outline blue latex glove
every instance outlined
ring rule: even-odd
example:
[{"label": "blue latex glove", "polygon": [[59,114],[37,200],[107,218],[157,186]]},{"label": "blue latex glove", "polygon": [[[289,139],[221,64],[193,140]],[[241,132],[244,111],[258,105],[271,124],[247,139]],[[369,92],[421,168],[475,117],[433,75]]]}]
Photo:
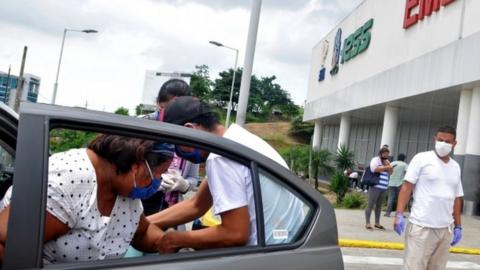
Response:
[{"label": "blue latex glove", "polygon": [[453,233],[453,239],[451,243],[451,246],[454,246],[460,242],[462,238],[462,228],[459,226],[455,226]]},{"label": "blue latex glove", "polygon": [[401,214],[396,214],[396,217],[394,223],[394,231],[399,235],[401,235],[404,231],[405,228],[405,224],[404,220],[403,213],[399,213]]}]

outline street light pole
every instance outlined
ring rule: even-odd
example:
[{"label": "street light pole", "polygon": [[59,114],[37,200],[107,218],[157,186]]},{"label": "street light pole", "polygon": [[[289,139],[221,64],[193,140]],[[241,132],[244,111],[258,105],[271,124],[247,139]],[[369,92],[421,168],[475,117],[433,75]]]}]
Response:
[{"label": "street light pole", "polygon": [[224,47],[231,50],[234,50],[236,54],[234,67],[232,81],[230,92],[229,103],[228,102],[227,114],[225,122],[225,127],[229,128],[228,127],[230,122],[230,118],[232,107],[232,103],[235,80],[236,72],[237,67],[239,50],[235,48],[224,45],[221,43],[214,41],[210,41],[209,43],[219,47]]},{"label": "street light pole", "polygon": [[237,124],[243,127],[245,123],[249,96],[252,70],[255,52],[257,34],[261,8],[262,0],[252,0],[252,5],[250,21],[245,55],[240,89],[239,94],[238,107],[237,111],[236,124]]},{"label": "street light pole", "polygon": [[60,69],[63,53],[64,45],[67,31],[75,32],[92,33],[98,33],[98,31],[93,29],[77,30],[73,29],[69,29],[65,28],[63,32],[63,35],[61,47],[58,64],[57,69],[56,78],[54,86],[52,101],[52,104],[55,104],[58,87],[58,81]]}]

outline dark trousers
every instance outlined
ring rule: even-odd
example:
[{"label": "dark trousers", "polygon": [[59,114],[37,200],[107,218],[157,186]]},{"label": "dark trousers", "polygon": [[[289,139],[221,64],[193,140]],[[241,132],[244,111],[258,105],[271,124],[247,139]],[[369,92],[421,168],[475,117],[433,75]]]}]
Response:
[{"label": "dark trousers", "polygon": [[373,187],[371,187],[368,192],[368,202],[367,207],[365,210],[365,214],[366,224],[370,224],[370,218],[373,208],[375,208],[374,213],[375,211],[375,224],[380,224],[380,220],[381,208],[384,201],[386,191],[384,190]]},{"label": "dark trousers", "polygon": [[398,197],[399,192],[401,188],[401,186],[397,187],[389,186],[388,189],[388,198],[387,207],[385,215],[389,217],[393,209],[395,211],[393,208],[396,201]]}]

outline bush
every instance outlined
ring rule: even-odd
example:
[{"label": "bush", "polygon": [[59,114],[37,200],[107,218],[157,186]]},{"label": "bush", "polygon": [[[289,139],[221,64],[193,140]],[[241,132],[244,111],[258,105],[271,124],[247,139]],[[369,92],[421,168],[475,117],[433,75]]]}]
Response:
[{"label": "bush", "polygon": [[350,209],[354,209],[363,208],[366,202],[366,201],[363,195],[359,193],[349,193],[344,197],[342,205],[343,205],[343,207]]},{"label": "bush", "polygon": [[289,166],[291,171],[297,174],[300,174],[305,177],[308,177],[309,151],[309,145],[292,145],[289,149],[285,149],[279,152],[285,160]]},{"label": "bush", "polygon": [[296,138],[304,143],[309,143],[314,131],[314,124],[307,122],[303,122],[303,115],[299,115],[293,119],[291,129],[290,127],[289,134],[292,136]]},{"label": "bush", "polygon": [[346,146],[342,145],[337,149],[337,151],[335,157],[335,162],[337,166],[337,168],[341,170],[342,172],[347,169],[352,168],[353,168],[354,164],[354,153],[347,148]]},{"label": "bush", "polygon": [[349,181],[347,177],[342,174],[344,173],[336,171],[332,177],[330,184],[330,190],[336,194],[337,196],[337,204],[341,204],[345,195],[348,190],[349,185]]}]

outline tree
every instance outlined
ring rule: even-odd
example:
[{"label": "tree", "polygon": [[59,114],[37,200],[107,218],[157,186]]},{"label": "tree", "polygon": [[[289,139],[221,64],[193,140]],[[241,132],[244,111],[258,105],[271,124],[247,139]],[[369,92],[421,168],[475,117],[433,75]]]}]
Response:
[{"label": "tree", "polygon": [[331,174],[334,170],[333,166],[331,164],[332,158],[332,154],[327,150],[321,149],[323,150],[312,149],[312,177],[314,178],[315,182],[315,189],[318,189],[318,176],[320,175],[324,175]]},{"label": "tree", "polygon": [[50,152],[55,153],[60,152],[75,148],[79,148],[86,147],[87,144],[96,137],[97,133],[88,131],[82,131],[66,129],[55,129],[50,132]]},{"label": "tree", "polygon": [[336,193],[337,197],[337,204],[340,204],[343,200],[344,197],[348,190],[349,185],[348,178],[341,172],[338,171],[334,173],[330,182],[330,190]]},{"label": "tree", "polygon": [[[249,113],[259,120],[264,121],[270,117],[273,109],[279,109],[285,116],[290,117],[298,115],[299,107],[293,103],[288,92],[282,89],[280,85],[274,82],[276,80],[276,76],[258,78],[258,77],[252,74],[247,112]],[[219,73],[220,78],[216,79],[214,83],[211,98],[212,103],[219,107],[226,108],[229,102],[231,87],[233,76],[233,68]],[[237,106],[242,73],[242,69],[239,68],[236,72],[232,102],[232,107],[234,111]]]},{"label": "tree", "polygon": [[197,97],[204,101],[209,101],[211,93],[211,88],[214,83],[210,80],[209,73],[209,67],[206,65],[198,65],[194,67],[196,69],[192,74],[190,82],[190,86],[192,90],[192,95]]},{"label": "tree", "polygon": [[354,164],[354,153],[348,149],[345,145],[341,145],[338,149],[335,158],[335,162],[337,166],[337,168],[343,172],[344,170],[353,168]]},{"label": "tree", "polygon": [[[227,107],[230,98],[231,86],[233,78],[233,69],[228,69],[230,70],[220,72],[219,74],[220,78],[216,79],[213,85],[213,89],[211,93],[211,97],[212,101],[216,106],[221,107]],[[232,110],[235,110],[238,100],[242,73],[242,69],[238,68],[236,72],[235,79],[234,89],[232,97]]]},{"label": "tree", "polygon": [[122,107],[118,108],[114,113],[116,114],[129,116],[127,115],[129,115],[129,111],[128,109],[124,107]]},{"label": "tree", "polygon": [[305,143],[306,143],[310,142],[310,138],[313,136],[314,130],[314,125],[311,123],[307,122],[303,122],[303,115],[298,115],[293,119],[291,127],[289,131],[290,135],[295,137]]}]

